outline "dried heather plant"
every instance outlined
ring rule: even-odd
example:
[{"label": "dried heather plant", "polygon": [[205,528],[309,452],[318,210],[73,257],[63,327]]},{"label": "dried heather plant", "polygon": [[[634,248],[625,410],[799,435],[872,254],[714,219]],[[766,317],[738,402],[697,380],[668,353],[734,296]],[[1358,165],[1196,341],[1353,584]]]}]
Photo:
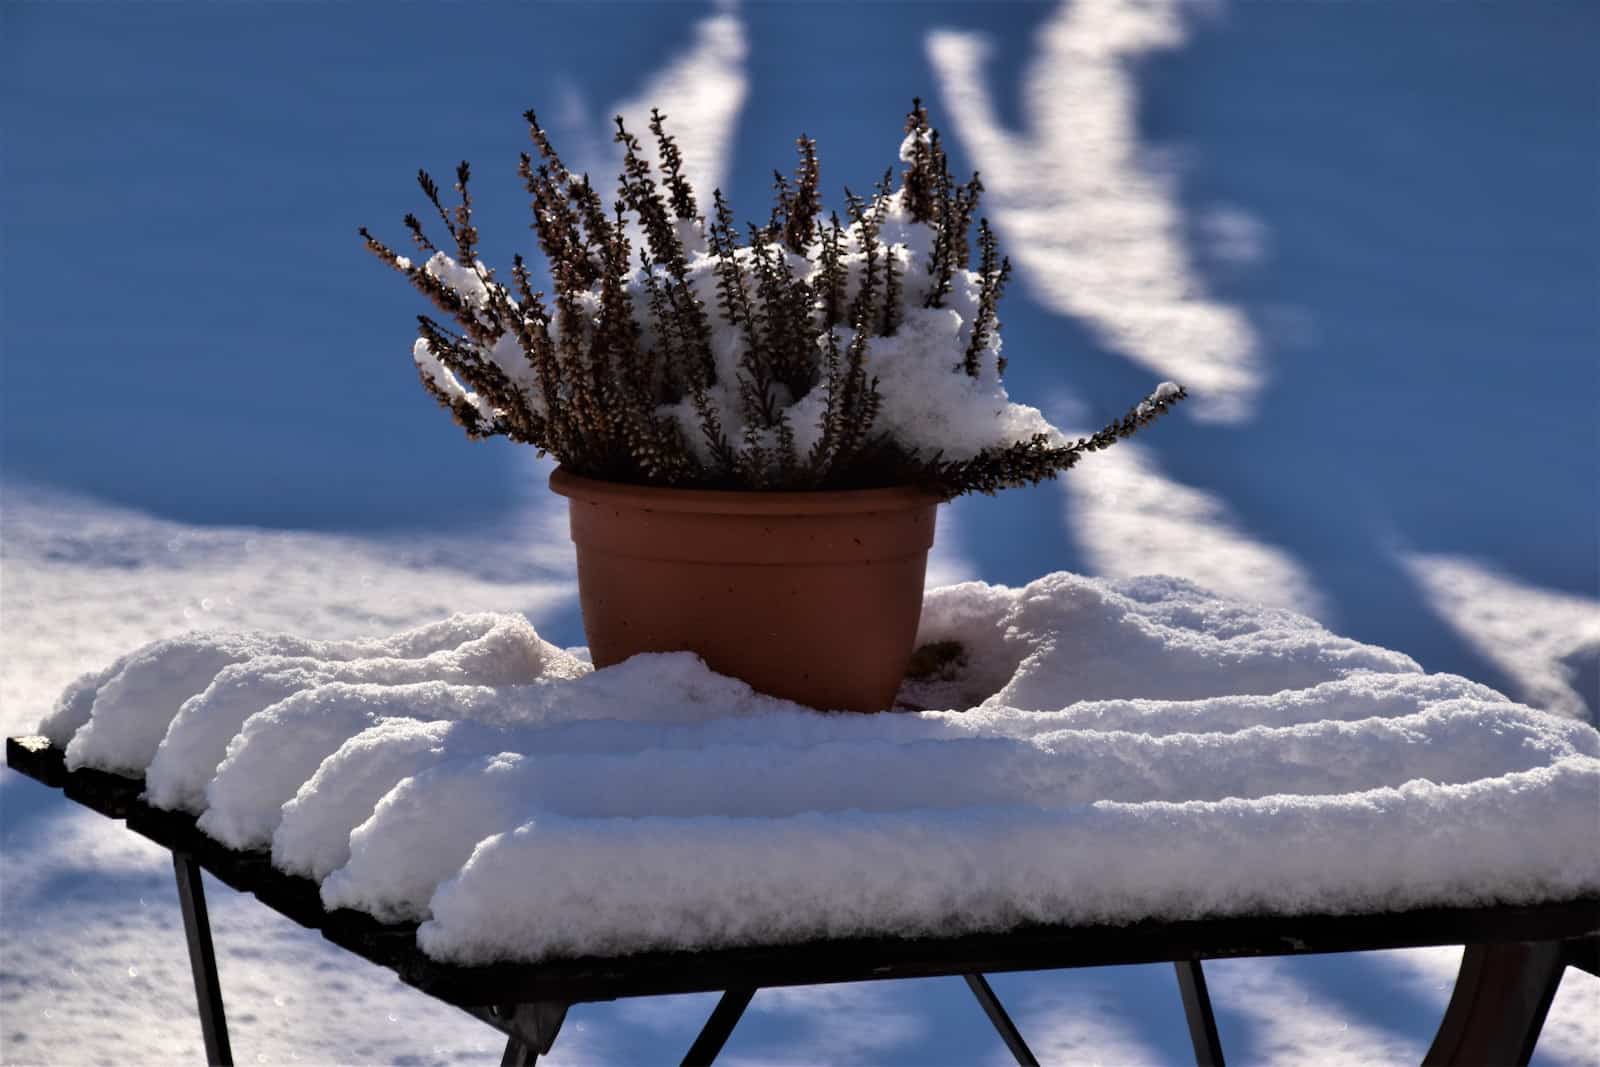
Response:
[{"label": "dried heather plant", "polygon": [[977,218],[982,186],[976,174],[960,183],[919,99],[906,121],[898,187],[890,170],[865,198],[846,191],[847,223],[822,208],[817,144],[802,135],[794,176],[774,172],[775,201],[765,224],[741,228],[720,189],[705,217],[663,113],[650,112],[654,155],[616,118],[623,167],[610,205],[589,180],[568,170],[532,110],[525,113],[533,150],[520,156],[518,172],[529,195],[536,241],[548,264],[554,294],[536,291],[526,262],[515,256],[508,286],[478,258],[468,164],[457,168],[453,206],[425,171],[418,184],[450,240],[442,250],[412,214],[403,223],[424,261],[417,264],[361,229],[368,250],[409,279],[440,316],[421,315],[413,355],[424,386],[473,437],[505,436],[551,454],[577,474],[613,481],[680,487],[788,490],[917,485],[948,496],[1036,483],[1139,430],[1187,395],[1170,382],[1095,435],[1072,441],[1004,393],[998,305],[1011,270],[987,221]]}]

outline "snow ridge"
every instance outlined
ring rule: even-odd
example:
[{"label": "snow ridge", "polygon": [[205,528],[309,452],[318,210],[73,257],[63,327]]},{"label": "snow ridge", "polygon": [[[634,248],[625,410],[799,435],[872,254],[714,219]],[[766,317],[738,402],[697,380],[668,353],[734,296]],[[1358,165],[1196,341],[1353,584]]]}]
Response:
[{"label": "snow ridge", "polygon": [[161,741],[146,775],[152,804],[198,812],[205,809],[205,787],[229,753],[229,745],[251,716],[308,689],[340,683],[373,683],[392,687],[417,682],[446,682],[470,685],[512,685],[545,676],[572,677],[582,671],[578,662],[540,639],[531,626],[521,617],[481,614],[460,616],[362,646],[360,658],[260,655],[220,670],[203,692],[183,702]]}]

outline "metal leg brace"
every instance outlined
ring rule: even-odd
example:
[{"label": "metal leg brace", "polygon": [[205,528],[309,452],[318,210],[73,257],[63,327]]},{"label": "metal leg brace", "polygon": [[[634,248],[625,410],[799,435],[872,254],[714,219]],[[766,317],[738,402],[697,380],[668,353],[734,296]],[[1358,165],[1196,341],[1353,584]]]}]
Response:
[{"label": "metal leg brace", "polygon": [[214,1067],[232,1067],[232,1059],[203,886],[201,868],[187,852],[173,851],[173,860],[207,1062]]},{"label": "metal leg brace", "polygon": [[987,1016],[1018,1063],[1022,1067],[1040,1067],[1038,1062],[983,975],[979,973],[972,973],[963,976]]},{"label": "metal leg brace", "polygon": [[731,988],[724,993],[700,1033],[682,1061],[683,1067],[708,1067],[720,1052],[757,990],[754,986]]},{"label": "metal leg brace", "polygon": [[1223,1053],[1201,964],[1198,959],[1174,962],[1178,983],[1196,1061],[1198,1067],[1224,1067]]},{"label": "metal leg brace", "polygon": [[1424,1066],[1485,1063],[1523,1065],[1529,1062],[1547,1013],[1569,961],[1568,949],[1560,942],[1466,945],[1454,992],[1432,1045],[1424,1060]]}]

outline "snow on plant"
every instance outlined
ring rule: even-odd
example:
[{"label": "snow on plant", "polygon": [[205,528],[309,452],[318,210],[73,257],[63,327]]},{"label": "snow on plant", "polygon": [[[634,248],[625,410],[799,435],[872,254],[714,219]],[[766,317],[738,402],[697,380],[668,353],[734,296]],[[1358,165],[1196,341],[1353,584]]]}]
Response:
[{"label": "snow on plant", "polygon": [[972,231],[982,187],[977,177],[959,184],[920,100],[914,102],[899,155],[905,166],[897,189],[890,168],[867,198],[846,191],[846,218],[823,216],[815,141],[799,138],[800,165],[792,181],[775,172],[775,204],[765,224],[740,229],[719,189],[707,214],[682,172],[682,157],[658,110],[649,120],[660,165],[653,170],[638,139],[616,120],[625,163],[610,210],[588,178],[568,172],[531,110],[525,114],[538,158],[524,152],[520,166],[555,295],[535,291],[529,265],[518,255],[507,286],[478,258],[467,163],[457,168],[458,204],[447,209],[431,176],[420,171],[419,184],[454,243],[451,250],[438,249],[412,214],[404,222],[425,260],[418,265],[361,229],[369,250],[408,277],[456,326],[422,315],[413,354],[424,385],[473,437],[503,435],[554,455],[574,473],[617,482],[701,488],[826,489],[916,484],[947,496],[1035,483],[1138,430],[1186,395],[1180,386],[1166,382],[1121,419],[1089,437],[1069,441],[1034,408],[1012,403],[1004,389],[998,304],[1010,270],[985,219]]}]

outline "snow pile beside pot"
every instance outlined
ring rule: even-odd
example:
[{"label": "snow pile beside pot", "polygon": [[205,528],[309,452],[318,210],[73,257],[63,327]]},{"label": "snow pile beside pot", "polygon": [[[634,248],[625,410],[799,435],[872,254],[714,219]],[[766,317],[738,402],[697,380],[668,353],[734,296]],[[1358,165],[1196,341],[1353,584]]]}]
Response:
[{"label": "snow pile beside pot", "polygon": [[[1174,578],[1102,581],[1055,573],[1018,590],[971,583],[929,593],[920,641],[940,651],[902,691],[902,701],[945,710],[828,715],[763,696],[682,653],[645,656],[596,672],[539,640],[517,617],[461,617],[445,625],[465,649],[491,632],[523,635],[466,676],[416,677],[441,641],[406,634],[383,646],[317,645],[281,637],[192,637],[158,643],[74,684],[50,721],[55,735],[88,710],[69,747],[78,765],[121,770],[159,758],[163,780],[204,782],[201,827],[234,847],[268,849],[279,868],[320,881],[325,904],[420,923],[419,943],[438,959],[477,962],[876,934],[949,934],[1044,922],[1086,922],[1538,901],[1600,891],[1600,858],[1590,846],[1600,786],[1600,736],[1592,727],[1530,709],[1460,677],[1424,674],[1408,657],[1337,636],[1293,613],[1228,602]],[[516,680],[481,684],[500,655]],[[257,685],[261,708],[221,694]],[[232,731],[219,758],[211,734]]]}]

